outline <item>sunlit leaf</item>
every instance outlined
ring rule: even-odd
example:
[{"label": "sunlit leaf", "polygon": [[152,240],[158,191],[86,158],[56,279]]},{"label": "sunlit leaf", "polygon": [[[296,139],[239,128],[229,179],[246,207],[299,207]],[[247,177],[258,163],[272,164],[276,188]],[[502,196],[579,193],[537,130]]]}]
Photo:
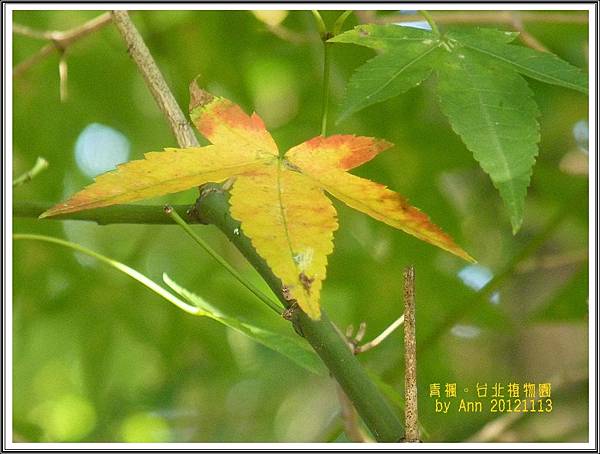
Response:
[{"label": "sunlit leaf", "polygon": [[190,116],[197,128],[213,144],[203,148],[169,149],[161,153],[147,153],[144,161],[134,161],[121,166],[115,171],[98,177],[95,183],[43,214],[47,216],[137,200],[182,190],[208,182],[219,182],[235,176],[231,192],[231,215],[241,223],[241,228],[276,276],[281,278],[282,290],[291,303],[293,299],[312,318],[320,318],[320,295],[322,283],[326,276],[327,257],[333,250],[333,233],[338,227],[335,210],[324,190],[353,207],[379,220],[468,260],[473,260],[421,212],[408,204],[404,198],[381,185],[345,172],[370,160],[392,144],[377,139],[347,135],[314,138],[293,148],[286,154],[279,153],[275,143],[258,115],[246,115],[239,106],[223,98],[215,97],[200,89],[194,82],[191,86]]}]

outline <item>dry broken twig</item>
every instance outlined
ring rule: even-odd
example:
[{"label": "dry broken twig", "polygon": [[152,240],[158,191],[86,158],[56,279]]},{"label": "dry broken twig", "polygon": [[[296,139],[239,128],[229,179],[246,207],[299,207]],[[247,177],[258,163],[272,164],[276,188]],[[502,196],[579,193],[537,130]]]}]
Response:
[{"label": "dry broken twig", "polygon": [[112,21],[110,13],[104,13],[89,21],[75,28],[65,31],[44,31],[36,30],[20,24],[13,24],[13,32],[31,38],[48,40],[50,42],[44,46],[37,52],[25,60],[18,64],[13,69],[13,77],[18,78],[35,65],[56,52],[60,53],[59,69],[61,102],[67,99],[67,69],[66,52],[72,45],[85,37],[102,28]]}]

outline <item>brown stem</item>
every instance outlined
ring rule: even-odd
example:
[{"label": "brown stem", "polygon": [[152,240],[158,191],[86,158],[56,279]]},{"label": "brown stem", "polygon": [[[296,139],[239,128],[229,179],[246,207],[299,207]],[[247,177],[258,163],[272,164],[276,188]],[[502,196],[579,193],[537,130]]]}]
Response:
[{"label": "brown stem", "polygon": [[419,442],[418,414],[417,397],[417,385],[416,372],[417,368],[416,351],[416,331],[415,308],[415,287],[414,282],[415,276],[413,267],[410,266],[404,270],[404,301],[405,305],[404,316],[405,358],[405,442]]},{"label": "brown stem", "polygon": [[26,36],[46,39],[50,41],[36,53],[14,67],[13,72],[13,77],[17,78],[24,74],[26,71],[53,53],[59,51],[64,52],[67,48],[83,38],[100,29],[107,25],[111,20],[111,13],[105,13],[79,26],[67,31],[37,31],[25,26],[14,24],[13,31]]},{"label": "brown stem", "polygon": [[549,50],[538,40],[525,29],[522,18],[521,14],[517,12],[512,13],[513,20],[512,24],[517,31],[519,31],[519,37],[523,43],[532,48],[539,51],[544,52],[549,52]]},{"label": "brown stem", "polygon": [[[498,23],[513,25],[512,11],[482,12],[475,12],[453,13],[430,11],[429,12],[432,17],[437,23],[446,24],[489,24]],[[520,13],[520,17],[523,22],[585,24],[589,23],[587,14],[542,13],[525,11]],[[422,16],[418,14],[408,14],[404,15],[392,15],[378,18],[374,17],[371,22],[382,23],[392,23],[422,21]],[[371,15],[362,15],[371,18]]]},{"label": "brown stem", "polygon": [[144,41],[131,20],[127,11],[120,11],[114,10],[112,14],[114,22],[127,46],[128,52],[134,61],[159,107],[167,119],[180,147],[194,147],[199,145],[193,131],[175,99],[164,78]]}]

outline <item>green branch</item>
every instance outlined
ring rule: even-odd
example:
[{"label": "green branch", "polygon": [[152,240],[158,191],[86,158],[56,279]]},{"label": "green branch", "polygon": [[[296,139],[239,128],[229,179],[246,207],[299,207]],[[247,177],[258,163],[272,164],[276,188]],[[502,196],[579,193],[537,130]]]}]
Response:
[{"label": "green branch", "polygon": [[[377,440],[381,442],[398,442],[403,436],[404,431],[401,422],[359,362],[349,349],[345,340],[339,335],[334,326],[323,312],[321,320],[312,320],[303,312],[292,305],[288,308],[292,315],[292,321],[297,332],[304,336],[318,354],[354,405],[360,415]],[[243,234],[239,221],[232,218],[229,213],[228,193],[224,192],[219,185],[206,185],[202,195],[196,203],[196,210],[200,219],[204,222],[214,225],[225,234],[263,278],[278,298],[286,307],[291,303],[286,300],[282,292],[281,280],[275,276],[265,261],[257,253],[251,243],[250,239]]]},{"label": "green branch", "polygon": [[[175,225],[175,221],[165,215],[163,206],[155,205],[119,205],[93,209],[72,213],[62,214],[42,219],[43,222],[65,220],[75,220],[95,222],[100,225],[117,224],[168,224]],[[40,214],[49,209],[52,205],[36,202],[15,202],[13,206],[13,216],[23,218],[38,218]],[[188,214],[189,205],[176,205],[172,207],[186,222],[196,224],[200,222],[196,219]]]}]

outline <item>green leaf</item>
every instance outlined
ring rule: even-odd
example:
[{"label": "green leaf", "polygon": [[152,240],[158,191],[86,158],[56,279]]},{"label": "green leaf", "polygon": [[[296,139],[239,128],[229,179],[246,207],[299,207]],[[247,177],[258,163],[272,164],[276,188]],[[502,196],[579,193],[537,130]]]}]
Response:
[{"label": "green leaf", "polygon": [[358,69],[352,76],[347,86],[347,91],[341,108],[341,112],[338,123],[354,113],[366,107],[386,100],[401,94],[418,85],[429,77],[432,69],[431,60],[439,50],[439,45],[410,43],[403,47],[402,51],[395,51],[376,56]]},{"label": "green leaf", "polygon": [[541,81],[587,93],[588,77],[579,69],[551,54],[512,44],[518,33],[487,28],[477,28],[454,30],[441,37],[429,31],[392,25],[360,25],[330,40],[330,42],[351,43],[375,49],[382,53],[357,69],[348,83],[340,120],[366,107],[399,95],[426,80],[433,68],[440,77],[439,92],[442,107],[452,125],[498,190],[508,210],[514,232],[518,231],[522,223],[524,202],[539,141],[538,110],[526,83],[518,73]]},{"label": "green leaf", "polygon": [[416,86],[429,77],[434,63],[442,51],[440,47],[441,42],[430,32],[423,30],[394,26],[375,26],[364,25],[330,39],[331,42],[353,43],[376,49],[386,49],[386,52],[375,57],[357,69],[350,79],[346,89],[346,93],[338,122],[366,107],[399,95]]},{"label": "green leaf", "polygon": [[304,346],[302,342],[293,337],[287,336],[272,332],[256,326],[245,323],[233,318],[225,316],[199,296],[187,290],[176,283],[165,274],[163,274],[163,280],[168,286],[191,304],[201,309],[206,312],[204,315],[226,326],[247,336],[266,347],[279,353],[287,357],[301,367],[315,374],[322,375],[324,371],[321,361],[315,353]]},{"label": "green leaf", "polygon": [[353,29],[336,36],[328,40],[328,42],[348,43],[355,44],[379,50],[386,50],[393,49],[408,43],[421,43],[427,40],[436,40],[436,36],[432,32],[425,30],[388,24],[384,25],[367,24],[357,26]]},{"label": "green leaf", "polygon": [[[469,30],[454,31],[447,34],[448,39],[489,58],[502,62],[522,74],[543,82],[576,90],[588,94],[588,78],[580,69],[566,62],[555,55],[547,52],[540,52],[527,47],[506,44],[515,34],[510,32],[504,32],[488,29],[475,29]],[[500,38],[501,34],[507,38],[503,42]]]},{"label": "green leaf", "polygon": [[538,150],[537,145],[539,141],[539,126],[536,119],[539,113],[527,83],[514,71],[500,68],[488,62],[468,49],[462,48],[448,54],[444,62],[438,69],[439,81],[438,88],[442,109],[449,119],[453,128],[461,137],[485,172],[489,174],[495,187],[499,190],[510,215],[513,232],[518,231],[522,222],[524,201]]}]

